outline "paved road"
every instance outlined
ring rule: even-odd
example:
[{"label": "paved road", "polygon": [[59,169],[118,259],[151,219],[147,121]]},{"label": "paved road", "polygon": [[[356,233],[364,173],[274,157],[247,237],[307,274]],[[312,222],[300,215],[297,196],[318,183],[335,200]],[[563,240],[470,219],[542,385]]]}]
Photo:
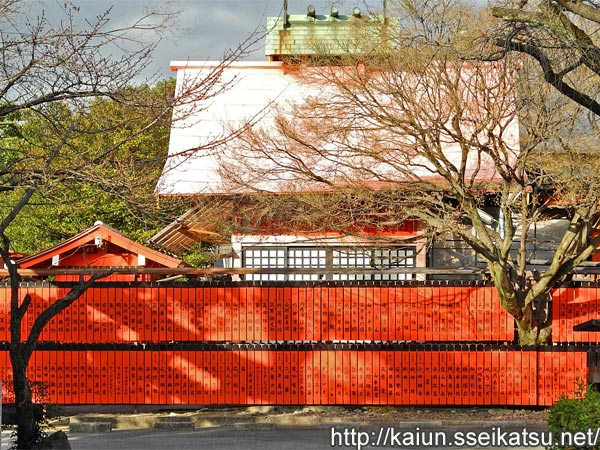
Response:
[{"label": "paved road", "polygon": [[[93,450],[108,449],[112,450],[129,449],[179,449],[183,450],[200,449],[229,450],[293,450],[348,449],[380,449],[389,448],[442,450],[450,447],[438,445],[401,445],[388,441],[388,445],[376,445],[379,429],[367,429],[355,430],[365,433],[360,437],[349,433],[337,435],[336,446],[332,446],[332,431],[326,427],[298,427],[267,429],[244,429],[220,427],[218,428],[204,428],[189,432],[175,431],[161,431],[149,429],[141,430],[114,430],[109,433],[69,433],[69,441],[73,450]],[[9,432],[3,432],[2,450],[8,449],[8,441],[4,438],[9,436]],[[359,445],[359,439],[370,437],[369,444]],[[464,446],[460,448],[494,448],[489,446]],[[450,435],[456,430],[444,430],[449,443]],[[504,446],[503,448],[519,449],[526,447]],[[542,449],[542,446],[526,448]]]},{"label": "paved road", "polygon": [[[189,450],[194,449],[235,450],[283,450],[292,449],[299,450],[326,449],[331,450],[329,443],[329,430],[298,428],[291,429],[249,430],[226,428],[204,428],[188,432],[174,431],[156,431],[151,429],[139,430],[114,430],[109,433],[69,433],[69,442],[73,450],[92,449],[96,450],[105,449],[115,450],[126,449],[146,449],[151,450],[158,449]],[[1,449],[6,450],[9,446],[8,438],[11,433],[4,431],[2,435],[2,442]]]}]

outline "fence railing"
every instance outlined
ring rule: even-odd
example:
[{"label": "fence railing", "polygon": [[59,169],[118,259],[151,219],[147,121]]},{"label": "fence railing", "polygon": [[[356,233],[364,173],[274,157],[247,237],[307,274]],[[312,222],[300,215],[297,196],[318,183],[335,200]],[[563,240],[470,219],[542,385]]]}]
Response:
[{"label": "fence railing", "polygon": [[[103,283],[86,291],[81,298],[51,321],[41,335],[40,341],[71,343],[180,342],[184,341],[229,342],[313,341],[318,342],[347,341],[413,341],[512,342],[514,338],[514,323],[497,301],[495,290],[491,285],[481,282],[428,283],[406,282],[371,283],[366,282],[278,283],[247,282],[243,283],[206,283],[194,285],[176,285]],[[25,335],[41,311],[66,292],[67,287],[35,283],[22,285],[21,298],[28,294],[32,300],[21,330]],[[9,340],[9,288],[0,286],[0,342]]]},{"label": "fence railing", "polygon": [[[561,394],[572,392],[578,378],[585,378],[586,353],[554,348],[529,350],[506,347],[487,347],[471,350],[459,345],[389,348],[337,349],[281,348],[273,350],[258,345],[232,348],[193,350],[168,349],[154,350],[138,348],[134,350],[72,350],[36,351],[29,369],[29,377],[48,385],[46,402],[59,404],[252,405],[498,405],[545,406],[554,403]],[[0,351],[0,378],[10,377],[7,351]]]},{"label": "fence railing", "polygon": [[[599,340],[595,333],[572,332],[573,326],[598,316],[598,285],[590,283],[574,283],[558,288],[553,295],[554,345],[526,349],[516,345],[513,320],[501,309],[493,286],[484,282],[303,282],[289,283],[257,282],[209,282],[192,284],[102,283],[92,288],[46,326],[29,368],[29,378],[47,387],[49,402],[63,404],[219,404],[223,405],[278,404],[501,405],[546,406],[576,389],[576,380],[587,378],[588,354]],[[22,326],[25,335],[42,309],[66,293],[70,284],[25,283],[21,287],[21,300],[27,294],[33,299]],[[9,338],[9,286],[0,284],[0,379],[11,379],[7,342]],[[4,402],[11,402],[10,393],[4,388]]]}]

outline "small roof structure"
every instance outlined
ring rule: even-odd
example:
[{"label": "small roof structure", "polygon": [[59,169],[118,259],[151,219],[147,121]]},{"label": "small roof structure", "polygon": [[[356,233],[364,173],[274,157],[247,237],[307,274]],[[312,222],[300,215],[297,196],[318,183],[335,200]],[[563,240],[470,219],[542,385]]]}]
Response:
[{"label": "small roof structure", "polygon": [[[94,225],[69,239],[39,253],[16,260],[21,269],[38,268],[81,267],[123,267],[174,268],[188,266],[183,261],[157,251],[138,243],[116,230],[97,221]],[[106,278],[111,281],[151,281],[151,277],[136,275],[120,275]],[[59,281],[68,281],[73,277],[66,277]]]},{"label": "small roof structure", "polygon": [[148,242],[175,255],[180,255],[201,241],[219,244],[230,242],[228,236],[224,236],[218,232],[219,226],[223,222],[223,217],[231,213],[234,204],[229,200],[222,200],[215,198],[213,203],[202,205],[198,204],[187,211],[170,224],[151,237]]}]

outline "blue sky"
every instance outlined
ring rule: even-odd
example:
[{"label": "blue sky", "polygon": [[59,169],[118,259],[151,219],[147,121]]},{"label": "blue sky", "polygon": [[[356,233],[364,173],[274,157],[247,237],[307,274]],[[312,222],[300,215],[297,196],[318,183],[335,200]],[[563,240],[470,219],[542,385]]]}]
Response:
[{"label": "blue sky", "polygon": [[[172,60],[220,60],[228,48],[234,48],[256,30],[264,30],[267,16],[279,16],[282,10],[283,0],[173,0],[174,7],[183,12],[176,18],[176,25],[164,36],[153,57],[151,71],[159,72],[161,77],[170,77],[169,63]],[[83,17],[94,17],[112,7],[111,16],[112,26],[128,24],[143,13],[145,7],[152,6],[152,0],[71,0],[79,9],[79,15]],[[327,14],[332,4],[339,6],[341,13],[349,13],[353,6],[361,6],[364,11],[367,6],[379,5],[380,1],[372,0],[288,0],[288,14],[304,14],[309,3],[315,5],[318,13]],[[64,4],[64,0],[42,0],[31,3],[31,14],[39,14],[43,11],[50,17],[58,17],[57,6]],[[255,51],[244,58],[251,60],[264,60],[264,47],[258,46]],[[154,5],[164,5],[165,2],[155,0]]]}]

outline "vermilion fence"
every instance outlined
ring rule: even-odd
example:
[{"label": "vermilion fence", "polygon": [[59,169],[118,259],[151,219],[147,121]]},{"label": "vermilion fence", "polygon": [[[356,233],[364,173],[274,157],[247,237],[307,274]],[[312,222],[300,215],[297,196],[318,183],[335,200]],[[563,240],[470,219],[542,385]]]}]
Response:
[{"label": "vermilion fence", "polygon": [[553,340],[557,342],[572,343],[592,343],[596,344],[600,343],[600,332],[583,331],[574,331],[574,327],[589,320],[600,319],[600,287],[597,283],[581,282],[573,282],[556,289],[554,294],[552,304],[553,328]]},{"label": "vermilion fence", "polygon": [[[585,344],[524,348],[516,346],[513,320],[500,308],[493,286],[479,282],[442,282],[234,283],[168,284],[104,283],[87,291],[80,299],[48,324],[29,368],[29,377],[48,386],[49,402],[63,404],[286,404],[513,405],[546,406],[576,389],[576,380],[587,378],[587,353],[593,340],[579,340]],[[598,313],[595,285],[576,285],[558,289],[553,298],[554,344],[576,341],[567,329]],[[40,310],[68,291],[68,285],[23,284],[20,296],[30,295],[33,300],[22,329],[26,334]],[[11,379],[8,351],[9,305],[8,286],[0,287],[0,379]],[[4,382],[4,402],[11,401]]]},{"label": "vermilion fence", "polygon": [[[585,378],[586,352],[549,350],[543,351],[502,348],[483,348],[469,351],[461,346],[448,346],[414,348],[310,349],[289,347],[276,350],[256,348],[208,348],[201,350],[166,349],[160,350],[78,350],[36,351],[30,367],[30,377],[49,386],[47,402],[63,404],[261,405],[314,405],[511,405],[538,406],[551,405],[561,394],[573,391],[577,377]],[[8,377],[8,352],[0,352],[0,377]]]},{"label": "vermilion fence", "polygon": [[[304,284],[269,284],[251,283],[207,284],[192,286],[171,285],[167,287],[149,284],[104,284],[100,287],[90,289],[73,305],[50,322],[41,336],[41,341],[68,343],[185,342],[189,341],[220,342],[307,341],[429,341],[472,342],[491,341],[512,342],[514,338],[513,319],[499,306],[493,286],[474,283],[435,284],[399,283],[382,284],[345,282],[314,285]],[[66,288],[48,284],[23,285],[21,296],[31,295],[32,303],[24,321],[23,333],[27,333],[40,311],[66,292]],[[0,341],[8,341],[8,288],[0,289]]]}]

